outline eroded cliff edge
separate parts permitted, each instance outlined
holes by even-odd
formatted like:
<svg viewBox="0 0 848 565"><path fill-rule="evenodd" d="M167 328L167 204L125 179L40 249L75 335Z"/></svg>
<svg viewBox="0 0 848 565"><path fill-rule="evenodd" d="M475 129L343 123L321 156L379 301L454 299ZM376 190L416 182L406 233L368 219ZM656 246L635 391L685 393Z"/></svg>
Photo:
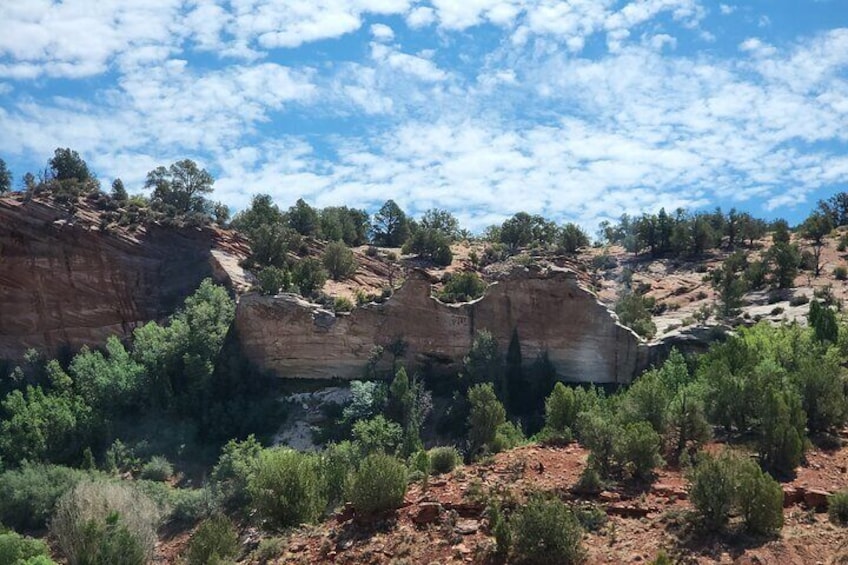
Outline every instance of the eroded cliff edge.
<svg viewBox="0 0 848 565"><path fill-rule="evenodd" d="M81 207L72 214L50 202L0 197L0 359L20 359L28 348L35 348L54 356L66 347L72 351L84 345L102 345L110 335L126 336L137 326L152 320L161 320L172 314L207 276L219 282L239 286L238 273L232 272L241 252L239 242L231 240L231 234L210 228L177 228L150 224L131 232L125 229L101 230L97 213Z"/></svg>
<svg viewBox="0 0 848 565"><path fill-rule="evenodd" d="M335 378L352 379L361 377L374 345L387 346L401 340L405 346L405 361L415 367L432 366L455 369L467 353L477 330L489 330L505 350L515 328L518 332L524 359L529 360L546 350L561 379L600 383L628 383L646 366L649 348L629 329L619 324L613 314L596 299L595 295L581 285L573 271L552 267L544 269L517 268L490 286L484 297L469 303L453 305L443 304L431 296L431 282L426 274L413 271L400 289L386 303L365 305L348 314L336 315L295 295L272 297L249 294L242 297L238 305L235 323L238 337L247 356L261 368L283 377L323 379Z"/></svg>

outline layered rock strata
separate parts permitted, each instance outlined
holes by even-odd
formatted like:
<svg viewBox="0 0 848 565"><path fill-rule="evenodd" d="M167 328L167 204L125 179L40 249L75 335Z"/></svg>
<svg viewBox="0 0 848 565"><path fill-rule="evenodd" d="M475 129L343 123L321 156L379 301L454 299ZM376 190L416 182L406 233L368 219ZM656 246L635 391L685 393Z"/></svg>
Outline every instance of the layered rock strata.
<svg viewBox="0 0 848 565"><path fill-rule="evenodd" d="M272 297L249 294L242 297L237 309L236 331L247 356L261 368L283 377L321 379L339 378L348 379L360 378L375 345L403 344L405 361L415 367L456 369L467 352L477 331L489 330L505 351L514 330L518 333L524 360L532 360L543 351L547 353L562 379L598 383L628 383L643 368L648 357L647 348L632 331L618 323L614 315L596 299L595 295L582 285L573 271L553 267L545 270L516 269L491 285L485 295L476 301L460 304L445 304L431 296L431 282L425 273L413 271L399 290L386 302L359 307L349 314L335 314L292 294Z"/></svg>
<svg viewBox="0 0 848 565"><path fill-rule="evenodd" d="M231 235L214 229L180 228L150 225L131 232L122 227L102 231L96 211L79 209L72 215L51 203L0 197L0 359L20 359L28 348L36 348L54 356L64 348L75 350L84 345L100 345L111 335L127 336L137 326L152 320L162 320L175 311L207 276L237 286L245 283L232 273L242 250L238 242L226 241Z"/></svg>

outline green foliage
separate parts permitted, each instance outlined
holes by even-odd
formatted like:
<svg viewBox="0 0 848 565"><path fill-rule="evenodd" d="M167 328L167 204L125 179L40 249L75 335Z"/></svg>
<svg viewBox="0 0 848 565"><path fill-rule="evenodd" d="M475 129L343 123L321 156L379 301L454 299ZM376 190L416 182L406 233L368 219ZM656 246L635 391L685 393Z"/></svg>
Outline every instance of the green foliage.
<svg viewBox="0 0 848 565"><path fill-rule="evenodd" d="M438 293L438 298L443 302L447 303L468 302L482 297L487 287L486 283L474 272L461 272L452 274L444 286L441 292Z"/></svg>
<svg viewBox="0 0 848 565"><path fill-rule="evenodd" d="M564 565L580 563L585 558L585 551L582 545L582 530L579 522L570 509L563 503L557 499L548 500L533 498L516 512L511 520L513 544L513 555L515 563L525 563L539 565Z"/></svg>
<svg viewBox="0 0 848 565"><path fill-rule="evenodd" d="M270 266L264 268L258 272L257 277L259 284L260 291L265 295L276 295L281 292L287 292L292 286L291 272L274 266Z"/></svg>
<svg viewBox="0 0 848 565"><path fill-rule="evenodd" d="M210 215L210 205L203 195L213 192L214 179L210 173L204 169L199 168L195 162L189 159L185 159L172 164L167 168L161 166L149 172L145 184L145 189L153 189L151 201L154 208L163 212L168 216L177 216L195 213Z"/></svg>
<svg viewBox="0 0 848 565"><path fill-rule="evenodd" d="M463 461L461 455L455 447L450 446L434 447L429 452L430 466L434 475L438 475L450 472Z"/></svg>
<svg viewBox="0 0 848 565"><path fill-rule="evenodd" d="M143 366L133 359L117 337L111 335L106 344L106 357L100 351L91 351L85 346L73 359L69 367L69 372L73 379L75 388L86 404L105 416L112 417L125 415L127 411L136 412L144 406L146 394L149 386Z"/></svg>
<svg viewBox="0 0 848 565"><path fill-rule="evenodd" d="M323 237L330 241L341 241L350 246L360 246L366 244L370 227L370 221L369 214L363 210L358 210L346 207L329 207L321 210L319 214L320 230Z"/></svg>
<svg viewBox="0 0 848 565"><path fill-rule="evenodd" d="M747 458L725 453L717 457L702 453L690 476L691 484L690 497L703 527L709 530L720 530L726 525L732 512L736 509L742 517L745 528L751 534L763 536L777 534L783 525L783 493L780 484L767 474L763 472L755 462Z"/></svg>
<svg viewBox="0 0 848 565"><path fill-rule="evenodd" d="M49 551L47 546L44 542L40 540L22 536L14 532L0 532L0 564L9 565L37 565L41 564L46 565L50 564L55 565L53 561L49 559ZM39 557L44 559L41 561L35 561Z"/></svg>
<svg viewBox="0 0 848 565"><path fill-rule="evenodd" d="M404 465L393 456L378 452L367 456L361 463L358 470L354 473L351 479L349 493L349 498L357 513L368 515L397 508L402 504L407 488L407 471Z"/></svg>
<svg viewBox="0 0 848 565"><path fill-rule="evenodd" d="M353 311L354 305L348 297L338 296L333 299L333 311L337 313L344 313Z"/></svg>
<svg viewBox="0 0 848 565"><path fill-rule="evenodd" d="M490 529L495 538L497 554L503 557L508 556L512 548L512 531L508 522L503 514L499 504L493 503L488 506L486 513L489 521Z"/></svg>
<svg viewBox="0 0 848 565"><path fill-rule="evenodd" d="M720 310L722 317L729 318L737 314L743 303L742 299L747 289L747 281L740 273L745 272L747 259L744 254L737 252L727 258L719 268L714 269L711 276L713 288L717 291L719 296Z"/></svg>
<svg viewBox="0 0 848 565"><path fill-rule="evenodd" d="M327 273L319 260L308 257L299 261L292 270L292 279L293 283L300 291L302 295L308 297L312 296L320 290L324 285L327 279Z"/></svg>
<svg viewBox="0 0 848 565"><path fill-rule="evenodd" d="M372 228L373 233L372 237L374 244L384 247L400 247L408 239L410 232L409 220L406 215L396 203L392 200L388 200L384 204L374 216Z"/></svg>
<svg viewBox="0 0 848 565"><path fill-rule="evenodd" d="M827 306L823 306L817 299L813 299L810 303L808 315L808 322L815 332L816 339L822 342L838 343L839 328L835 312Z"/></svg>
<svg viewBox="0 0 848 565"><path fill-rule="evenodd" d="M571 432L576 422L578 410L577 398L573 388L568 387L561 382L557 382L552 392L545 402L545 426L549 429L556 433L560 433Z"/></svg>
<svg viewBox="0 0 848 565"><path fill-rule="evenodd" d="M829 215L820 211L813 211L805 220L801 226L800 231L801 237L808 241L813 249L815 277L818 277L820 273L820 259L822 250L825 244L825 238L832 230L834 226Z"/></svg>
<svg viewBox="0 0 848 565"><path fill-rule="evenodd" d="M514 250L523 247L533 244L543 246L553 243L556 238L557 230L555 224L538 215L531 215L525 212L519 212L504 222L499 231L499 241Z"/></svg>
<svg viewBox="0 0 848 565"><path fill-rule="evenodd" d="M344 501L348 478L356 468L361 458L359 447L348 441L330 444L321 454L321 468L327 499L332 506L338 505Z"/></svg>
<svg viewBox="0 0 848 565"><path fill-rule="evenodd" d="M75 180L81 182L85 182L93 179L93 176L84 160L80 156L78 152L67 148L56 148L53 156L48 163L53 178L59 181Z"/></svg>
<svg viewBox="0 0 848 565"><path fill-rule="evenodd" d="M459 237L460 231L458 219L451 212L441 209L433 208L428 210L423 214L419 224L419 230L427 231L432 230L439 233L450 242L455 240Z"/></svg>
<svg viewBox="0 0 848 565"><path fill-rule="evenodd" d="M416 230L406 242L401 250L405 254L414 253L424 258L430 259L436 266L445 266L450 265L453 259L453 254L450 248L451 239L440 230L433 228L422 228Z"/></svg>
<svg viewBox="0 0 848 565"><path fill-rule="evenodd" d="M763 536L778 534L783 524L783 492L780 484L769 475L763 472L755 462L748 459L740 459L736 461L737 503L747 531L752 534Z"/></svg>
<svg viewBox="0 0 848 565"><path fill-rule="evenodd" d="M239 548L238 534L233 524L226 516L216 515L204 521L190 538L186 554L186 561L188 565L208 565L220 563L237 555Z"/></svg>
<svg viewBox="0 0 848 565"><path fill-rule="evenodd" d="M831 522L843 526L848 525L848 490L844 490L837 492L828 497L828 514Z"/></svg>
<svg viewBox="0 0 848 565"><path fill-rule="evenodd" d="M173 474L173 467L169 461L163 456L157 456L159 455L153 457L142 467L140 475L142 479L164 482L168 480Z"/></svg>
<svg viewBox="0 0 848 565"><path fill-rule="evenodd" d="M497 342L488 330L480 330L475 334L471 348L463 360L464 374L469 383L475 384L488 382L494 383L502 393L503 386L502 380L503 370L503 363Z"/></svg>
<svg viewBox="0 0 848 565"><path fill-rule="evenodd" d="M353 427L353 436L356 443L364 455L380 452L394 454L397 450L403 438L403 428L395 422L390 421L380 414L370 419L357 421Z"/></svg>
<svg viewBox="0 0 848 565"><path fill-rule="evenodd" d="M786 243L776 243L768 252L767 257L772 266L772 282L775 287L782 289L790 288L794 286L794 280L797 275L801 257L797 246Z"/></svg>
<svg viewBox="0 0 848 565"><path fill-rule="evenodd" d="M651 309L654 304L653 299L645 297L635 293L627 293L620 298L616 304L614 309L622 324L629 327L639 335L649 339L653 337L656 332L656 327L651 318Z"/></svg>
<svg viewBox="0 0 848 565"><path fill-rule="evenodd" d="M326 506L326 500L320 473L320 461L317 456L298 452L285 448L273 448L262 451L248 480L248 487L253 505L259 513L272 527L283 528L316 521Z"/></svg>
<svg viewBox="0 0 848 565"><path fill-rule="evenodd" d="M768 265L762 261L749 261L743 275L748 287L752 290L760 290L764 288L766 283L766 279L768 274Z"/></svg>
<svg viewBox="0 0 848 565"><path fill-rule="evenodd" d="M649 477L655 468L663 464L663 460L660 456L661 438L648 422L637 422L626 425L616 437L615 448L615 456L618 461L626 470L629 475L639 479L645 479Z"/></svg>
<svg viewBox="0 0 848 565"><path fill-rule="evenodd" d="M469 434L469 440L472 454L476 454L481 450L486 449L490 451L498 432L498 428L506 422L506 412L503 406L495 394L493 386L489 383L482 383L471 387L468 392L468 398L470 409L468 418Z"/></svg>
<svg viewBox="0 0 848 565"><path fill-rule="evenodd" d="M840 265L840 266L835 267L833 271L833 275L836 280L843 281L848 280L848 269L844 266Z"/></svg>
<svg viewBox="0 0 848 565"><path fill-rule="evenodd" d="M525 439L523 432L520 426L512 422L505 422L497 427L494 439L488 446L488 450L492 453L498 453L515 447L523 443Z"/></svg>
<svg viewBox="0 0 848 565"><path fill-rule="evenodd" d="M259 458L262 448L254 436L250 435L244 441L230 440L223 448L217 463L210 474L210 485L216 497L224 508L232 511L245 508L250 501L249 483Z"/></svg>
<svg viewBox="0 0 848 565"><path fill-rule="evenodd" d="M294 206L290 207L285 216L289 227L296 232L304 236L317 237L320 235L320 228L318 212L308 204L302 198L297 200Z"/></svg>
<svg viewBox="0 0 848 565"><path fill-rule="evenodd" d="M111 565L115 563L130 565L144 565L151 559L157 538L156 531L159 521L159 513L154 502L130 485L114 482L86 481L78 484L60 499L50 525L51 534L71 565Z"/></svg>
<svg viewBox="0 0 848 565"><path fill-rule="evenodd" d="M358 265L353 253L341 240L327 244L322 259L325 268L333 280L343 280L351 277L357 269Z"/></svg>
<svg viewBox="0 0 848 565"><path fill-rule="evenodd" d="M0 196L8 192L12 189L12 185L13 177L11 171L7 167L6 162L0 158Z"/></svg>
<svg viewBox="0 0 848 565"><path fill-rule="evenodd" d="M703 454L693 470L690 477L691 485L689 497L700 520L701 525L708 530L718 530L724 527L727 523L737 495L737 485L733 458L727 455L716 457Z"/></svg>
<svg viewBox="0 0 848 565"><path fill-rule="evenodd" d="M578 249L589 245L589 237L581 227L573 223L567 223L559 229L558 243L560 251L571 254L576 253Z"/></svg>

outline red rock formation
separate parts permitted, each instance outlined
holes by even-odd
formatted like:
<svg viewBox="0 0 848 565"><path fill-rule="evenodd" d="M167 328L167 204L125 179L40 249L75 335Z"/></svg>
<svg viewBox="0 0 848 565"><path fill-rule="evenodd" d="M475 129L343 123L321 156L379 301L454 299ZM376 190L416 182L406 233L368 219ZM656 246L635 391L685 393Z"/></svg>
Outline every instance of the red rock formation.
<svg viewBox="0 0 848 565"><path fill-rule="evenodd" d="M228 272L243 249L225 233L215 229L175 228L152 225L132 233L123 228L101 232L96 212L82 208L73 215L50 203L3 197L0 201L0 359L19 359L28 348L36 348L55 355L63 346L74 350L85 344L99 345L111 334L126 336L138 325L168 317L205 277L213 277L222 282L228 282Z"/></svg>

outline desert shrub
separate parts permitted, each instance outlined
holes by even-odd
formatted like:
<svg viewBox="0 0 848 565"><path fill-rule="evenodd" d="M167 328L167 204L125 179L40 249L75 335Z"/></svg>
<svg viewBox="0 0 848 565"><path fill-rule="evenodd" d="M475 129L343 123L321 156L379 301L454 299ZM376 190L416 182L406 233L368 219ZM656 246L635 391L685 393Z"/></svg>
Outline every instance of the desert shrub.
<svg viewBox="0 0 848 565"><path fill-rule="evenodd" d="M70 565L111 565L118 563L129 565L144 565L150 561L157 538L156 531L159 521L159 512L154 502L130 485L115 482L85 481L78 484L58 501L54 515L50 523L50 530L58 545L67 558Z"/></svg>
<svg viewBox="0 0 848 565"><path fill-rule="evenodd" d="M732 458L726 455L715 457L703 454L690 475L691 486L689 496L702 526L708 530L719 530L727 524L736 495L736 482Z"/></svg>
<svg viewBox="0 0 848 565"><path fill-rule="evenodd" d="M545 401L545 426L554 432L559 433L563 433L572 429L576 420L578 407L577 400L574 390L560 382L556 382L552 391Z"/></svg>
<svg viewBox="0 0 848 565"><path fill-rule="evenodd" d="M656 334L656 327L651 318L651 312L655 302L652 298L648 298L634 292L622 296L615 305L614 309L622 324L631 328L634 332L643 337L650 339Z"/></svg>
<svg viewBox="0 0 848 565"><path fill-rule="evenodd" d="M585 493L597 493L602 491L604 487L604 483L597 469L592 465L587 465L582 472L577 482L574 487L574 491Z"/></svg>
<svg viewBox="0 0 848 565"><path fill-rule="evenodd" d="M377 257L379 250L376 246L370 245L366 248L365 253L367 257L373 258Z"/></svg>
<svg viewBox="0 0 848 565"><path fill-rule="evenodd" d="M600 505L592 503L588 503L577 506L573 508L573 513L584 530L592 532L596 532L607 523L608 518L606 513Z"/></svg>
<svg viewBox="0 0 848 565"><path fill-rule="evenodd" d="M0 564L7 565L28 565L53 564L53 561L49 559L49 551L47 546L44 542L40 540L22 536L14 532L0 533ZM37 561L38 558L44 558L40 561Z"/></svg>
<svg viewBox="0 0 848 565"><path fill-rule="evenodd" d="M364 458L358 470L352 475L349 492L349 498L355 510L361 514L371 514L397 508L402 504L407 488L407 471L404 465L399 460L392 456L384 453L374 453Z"/></svg>
<svg viewBox="0 0 848 565"><path fill-rule="evenodd" d="M334 280L343 280L352 276L358 268L357 262L351 249L346 246L343 242L339 241L327 244L322 259L323 264L329 275Z"/></svg>
<svg viewBox="0 0 848 565"><path fill-rule="evenodd" d="M433 474L442 474L450 472L462 462L462 457L456 448L451 446L435 447L429 451L430 461L430 466Z"/></svg>
<svg viewBox="0 0 848 565"><path fill-rule="evenodd" d="M485 292L487 285L475 272L462 272L453 274L445 284L443 290L438 294L438 298L443 302L449 303L466 302L482 297Z"/></svg>
<svg viewBox="0 0 848 565"><path fill-rule="evenodd" d="M453 256L450 246L450 238L437 229L420 229L415 231L403 246L402 253L406 254L415 253L422 257L431 259L436 266L446 266L451 264Z"/></svg>
<svg viewBox="0 0 848 565"><path fill-rule="evenodd" d="M674 565L671 559L668 555L664 550L660 550L656 557L647 564L650 565Z"/></svg>
<svg viewBox="0 0 848 565"><path fill-rule="evenodd" d="M475 454L483 448L490 449L497 436L499 427L506 422L506 412L502 404L497 398L491 383L483 383L471 387L468 392L468 400L470 408L468 417L469 439L471 446L471 453Z"/></svg>
<svg viewBox="0 0 848 565"><path fill-rule="evenodd" d="M173 467L169 461L163 456L153 456L142 468L140 475L142 479L149 480L159 481L163 482L168 480L173 474Z"/></svg>
<svg viewBox="0 0 848 565"><path fill-rule="evenodd" d="M508 556L512 547L512 531L508 522L504 517L499 503L490 503L486 511L489 522L489 526L496 542L496 553L502 557Z"/></svg>
<svg viewBox="0 0 848 565"><path fill-rule="evenodd" d="M256 466L262 447L253 435L242 441L230 440L223 448L218 461L212 471L210 478L211 489L217 501L226 509L232 511L246 508L250 500L249 485L249 480Z"/></svg>
<svg viewBox="0 0 848 565"><path fill-rule="evenodd" d="M838 266L833 270L833 274L836 280L843 281L848 280L848 269L844 266Z"/></svg>
<svg viewBox="0 0 848 565"><path fill-rule="evenodd" d="M799 295L794 295L790 298L789 302L790 306L794 307L803 305L809 303L809 297L803 294L797 294Z"/></svg>
<svg viewBox="0 0 848 565"><path fill-rule="evenodd" d="M354 309L354 305L350 299L346 297L339 296L334 298L333 303L333 309L335 313L344 312L350 312Z"/></svg>
<svg viewBox="0 0 848 565"><path fill-rule="evenodd" d="M327 273L324 269L321 262L316 259L310 258L306 258L299 261L292 270L292 280L294 284L300 291L303 296L312 296L323 287L327 279Z"/></svg>
<svg viewBox="0 0 848 565"><path fill-rule="evenodd" d="M286 539L282 537L274 537L270 538L265 538L261 539L258 546L251 556L255 562L264 563L270 562L282 555L286 548Z"/></svg>
<svg viewBox="0 0 848 565"><path fill-rule="evenodd" d="M382 415L378 415L370 419L357 421L353 427L353 436L356 443L364 455L377 452L395 453L402 442L403 436L403 430L400 425L395 422L388 420Z"/></svg>
<svg viewBox="0 0 848 565"><path fill-rule="evenodd" d="M848 234L843 234L840 238L837 247L837 251L841 252L845 252L848 247Z"/></svg>
<svg viewBox="0 0 848 565"><path fill-rule="evenodd" d="M511 521L513 542L513 555L515 563L530 563L540 565L566 565L582 562L585 552L581 544L582 532L580 524L570 509L558 499L546 500L535 498L516 512Z"/></svg>
<svg viewBox="0 0 848 565"><path fill-rule="evenodd" d="M498 453L515 447L523 443L526 439L520 426L512 422L505 422L497 427L495 436L489 447L491 453Z"/></svg>
<svg viewBox="0 0 848 565"><path fill-rule="evenodd" d="M828 513L830 521L835 524L843 525L848 525L848 490L843 490L828 496Z"/></svg>
<svg viewBox="0 0 848 565"><path fill-rule="evenodd" d="M170 489L169 494L169 504L170 512L167 519L178 524L187 525L193 524L203 518L208 516L217 506L214 494L210 488L191 489L185 488Z"/></svg>
<svg viewBox="0 0 848 565"><path fill-rule="evenodd" d="M780 531L783 524L783 494L781 485L768 474L763 472L755 462L748 459L740 459L736 461L737 501L747 532L756 535L772 535Z"/></svg>
<svg viewBox="0 0 848 565"><path fill-rule="evenodd" d="M188 544L186 556L187 565L207 565L218 564L225 560L236 556L239 548L238 535L236 530L232 523L226 516L216 515L203 522L192 536Z"/></svg>
<svg viewBox="0 0 848 565"><path fill-rule="evenodd" d="M626 425L618 435L615 447L615 457L631 476L641 479L649 477L653 470L664 463L660 455L660 450L662 443L661 438L648 422L642 421Z"/></svg>
<svg viewBox="0 0 848 565"><path fill-rule="evenodd" d="M0 475L0 522L18 531L42 529L52 514L57 500L79 482L88 476L85 472L60 466L37 464L24 464L19 469L6 471Z"/></svg>
<svg viewBox="0 0 848 565"><path fill-rule="evenodd" d="M316 521L326 506L321 478L319 472L319 461L317 457L285 448L264 449L260 454L254 471L249 478L248 486L253 504L261 516L273 526L283 528Z"/></svg>
<svg viewBox="0 0 848 565"><path fill-rule="evenodd" d="M262 269L257 275L260 290L262 294L269 295L275 295L282 291L287 291L291 288L292 282L290 271L273 266L269 266Z"/></svg>
<svg viewBox="0 0 848 565"><path fill-rule="evenodd" d="M321 467L323 482L329 504L334 505L343 502L346 489L348 476L356 467L360 457L359 448L349 441L344 441L337 444L330 444L321 455L322 462Z"/></svg>

